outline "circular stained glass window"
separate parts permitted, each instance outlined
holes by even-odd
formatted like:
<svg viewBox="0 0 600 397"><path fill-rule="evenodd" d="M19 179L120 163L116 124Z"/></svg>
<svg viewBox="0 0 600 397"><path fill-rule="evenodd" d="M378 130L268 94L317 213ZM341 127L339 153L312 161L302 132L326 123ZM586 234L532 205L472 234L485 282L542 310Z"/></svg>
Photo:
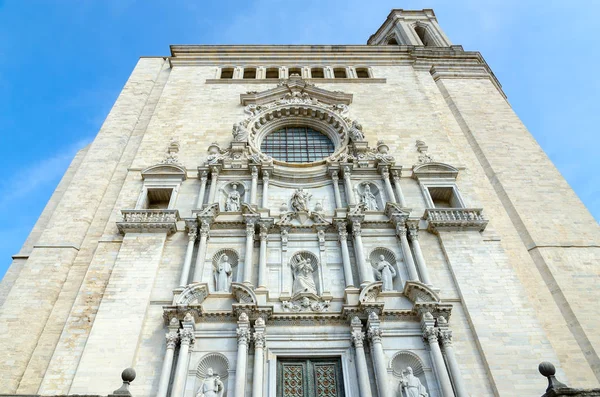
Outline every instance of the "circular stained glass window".
<svg viewBox="0 0 600 397"><path fill-rule="evenodd" d="M321 160L331 155L334 151L334 144L327 136L320 132L309 127L294 126L292 127L285 127L270 133L265 137L261 144L261 151L277 160L290 163L308 163Z"/></svg>

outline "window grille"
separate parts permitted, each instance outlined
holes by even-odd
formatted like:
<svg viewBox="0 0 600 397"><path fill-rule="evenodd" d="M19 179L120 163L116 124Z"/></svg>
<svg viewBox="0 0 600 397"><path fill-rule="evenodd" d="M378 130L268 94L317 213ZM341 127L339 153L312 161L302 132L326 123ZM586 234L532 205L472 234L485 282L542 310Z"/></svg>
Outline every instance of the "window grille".
<svg viewBox="0 0 600 397"><path fill-rule="evenodd" d="M334 151L334 145L328 137L320 132L308 127L296 127L285 127L267 135L261 144L261 148L262 152L278 160L290 163L304 163L318 161L330 156Z"/></svg>

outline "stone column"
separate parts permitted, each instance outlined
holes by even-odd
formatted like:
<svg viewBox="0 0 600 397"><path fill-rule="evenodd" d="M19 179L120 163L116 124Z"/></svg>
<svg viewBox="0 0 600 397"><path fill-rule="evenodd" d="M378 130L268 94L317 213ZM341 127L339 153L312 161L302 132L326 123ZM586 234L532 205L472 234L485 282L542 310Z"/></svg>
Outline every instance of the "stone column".
<svg viewBox="0 0 600 397"><path fill-rule="evenodd" d="M173 362L174 355L174 351L177 343L179 339L177 332L168 332L166 336L166 342L167 346L162 368L158 389L156 397L166 397L168 389Z"/></svg>
<svg viewBox="0 0 600 397"><path fill-rule="evenodd" d="M184 320L184 328L179 330L180 347L175 375L170 397L183 397L185 390L185 386L189 362L189 348L195 343L194 332L194 324L186 324Z"/></svg>
<svg viewBox="0 0 600 397"><path fill-rule="evenodd" d="M245 259L243 273L243 283L251 283L252 276L253 258L254 239L255 233L255 227L256 219L250 218L246 218L246 240Z"/></svg>
<svg viewBox="0 0 600 397"><path fill-rule="evenodd" d="M396 227L396 232L397 236L400 240L401 246L403 253L405 265L406 265L409 273L409 281L419 281L418 273L416 269L415 265L407 238L407 231L405 225L405 219L397 220Z"/></svg>
<svg viewBox="0 0 600 397"><path fill-rule="evenodd" d="M197 201L196 208L201 209L203 205L205 196L206 185L207 183L208 173L206 170L202 172L201 176L200 181L201 179L200 190L199 195Z"/></svg>
<svg viewBox="0 0 600 397"><path fill-rule="evenodd" d="M188 222L188 243L185 256L184 262L179 285L183 287L188 286L189 275L194 247L197 236L197 230L196 221Z"/></svg>
<svg viewBox="0 0 600 397"><path fill-rule="evenodd" d="M264 208L268 208L268 196L269 178L270 176L268 171L264 170L263 171L263 188L262 203L262 207Z"/></svg>
<svg viewBox="0 0 600 397"><path fill-rule="evenodd" d="M210 223L206 220L202 220L200 227L200 239L193 278L193 282L201 282L202 278L206 253L207 243L209 236L210 227Z"/></svg>
<svg viewBox="0 0 600 397"><path fill-rule="evenodd" d="M258 168L255 166L252 167L251 176L252 176L251 189L250 204L255 206L256 202L257 195L258 177Z"/></svg>
<svg viewBox="0 0 600 397"><path fill-rule="evenodd" d="M400 174L397 170L393 170L392 173L396 195L399 203L402 208L406 207L406 202L401 188L400 181Z"/></svg>
<svg viewBox="0 0 600 397"><path fill-rule="evenodd" d="M260 317L256 320L255 324L253 337L255 350L254 361L253 380L252 397L262 397L264 388L264 358L265 336L265 321Z"/></svg>
<svg viewBox="0 0 600 397"><path fill-rule="evenodd" d="M422 282L428 285L432 285L429 275L427 267L421 249L418 239L418 221L407 222L408 230L408 234L412 244L415 256L416 261L416 265L418 269Z"/></svg>
<svg viewBox="0 0 600 397"><path fill-rule="evenodd" d="M217 184L220 170L218 166L215 166L211 167L211 181L208 200L208 204L211 204L215 202Z"/></svg>
<svg viewBox="0 0 600 397"><path fill-rule="evenodd" d="M290 272L287 264L288 260L287 256L287 248L289 236L289 226L280 226L281 250L281 263L282 283L281 287L282 295L290 295L292 285Z"/></svg>
<svg viewBox="0 0 600 397"><path fill-rule="evenodd" d="M355 316L351 322L351 333L352 341L355 347L356 363L356 367L358 379L360 397L371 397L370 380L369 380L367 363L364 348L364 339L365 335L362 331L362 324L360 319Z"/></svg>
<svg viewBox="0 0 600 397"><path fill-rule="evenodd" d="M370 269L366 261L364 253L364 249L361 234L361 223L358 221L352 221L352 230L354 239L355 253L356 259L358 263L359 271L361 280L361 284L365 283L370 283L374 281L374 277L372 269Z"/></svg>
<svg viewBox="0 0 600 397"><path fill-rule="evenodd" d="M454 387L456 397L469 397L465 387L455 354L452 342L452 331L448 329L446 320L441 315L438 319L439 330L438 333L438 338L443 348Z"/></svg>
<svg viewBox="0 0 600 397"><path fill-rule="evenodd" d="M351 172L350 167L346 166L345 166L343 170L343 174L344 180L347 199L348 204L351 205L355 205L356 203L351 178Z"/></svg>
<svg viewBox="0 0 600 397"><path fill-rule="evenodd" d="M267 249L268 233L269 225L263 222L259 224L260 231L259 229L260 243L259 258L258 281L258 287L266 288L267 281L266 278Z"/></svg>
<svg viewBox="0 0 600 397"><path fill-rule="evenodd" d="M387 197L388 197L388 201L395 203L396 203L396 200L392 186L390 182L390 178L389 171L388 167L380 167L380 172L384 181L385 188Z"/></svg>
<svg viewBox="0 0 600 397"><path fill-rule="evenodd" d="M342 258L345 281L345 287L355 286L354 284L351 265L347 240L348 234L347 229L347 225L345 221L341 221L337 223L337 224L341 249Z"/></svg>
<svg viewBox="0 0 600 397"><path fill-rule="evenodd" d="M368 327L367 334L372 346L373 360L375 369L376 381L379 393L379 397L392 397L387 379L387 369L386 360L382 344L382 332L380 326L380 321L377 315L373 311L369 315L367 326Z"/></svg>
<svg viewBox="0 0 600 397"><path fill-rule="evenodd" d="M341 196L339 188L339 178L338 171L333 169L330 173L332 179L336 208L342 208Z"/></svg>
<svg viewBox="0 0 600 397"><path fill-rule="evenodd" d="M443 356L438 343L438 330L434 326L435 322L431 313L427 312L422 315L421 323L422 325L424 339L428 342L435 372L441 388L442 397L454 397L454 395L448 372L446 368Z"/></svg>
<svg viewBox="0 0 600 397"><path fill-rule="evenodd" d="M242 313L239 317L237 330L238 344L238 348L236 365L235 391L234 396L239 397L245 396L246 377L247 357L247 346L250 335L249 328L249 321L246 313ZM173 397L177 397L174 394Z"/></svg>

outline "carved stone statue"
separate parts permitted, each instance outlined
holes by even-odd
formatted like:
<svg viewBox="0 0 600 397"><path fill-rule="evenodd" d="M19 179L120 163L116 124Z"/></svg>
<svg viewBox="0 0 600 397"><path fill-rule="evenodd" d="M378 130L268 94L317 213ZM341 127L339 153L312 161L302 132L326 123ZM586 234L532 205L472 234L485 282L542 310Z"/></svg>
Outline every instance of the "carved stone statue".
<svg viewBox="0 0 600 397"><path fill-rule="evenodd" d="M295 263L292 261L292 271L294 278L292 289L292 293L295 294L306 292L310 293L317 294L315 283L313 275L314 269L309 259L301 257L303 255L297 254Z"/></svg>
<svg viewBox="0 0 600 397"><path fill-rule="evenodd" d="M238 142L246 140L248 136L248 131L244 125L243 126L243 122L238 122L233 125L233 128L232 132L234 139L234 141Z"/></svg>
<svg viewBox="0 0 600 397"><path fill-rule="evenodd" d="M206 377L203 381L197 392L196 397L222 397L224 387L219 375L215 375L212 368L208 368Z"/></svg>
<svg viewBox="0 0 600 397"><path fill-rule="evenodd" d="M232 274L232 268L231 264L227 255L223 255L219 261L215 269L215 287L216 291L223 292L228 292L230 287Z"/></svg>
<svg viewBox="0 0 600 397"><path fill-rule="evenodd" d="M407 397L429 397L425 387L421 383L419 379L414 375L411 367L407 367L405 371L402 372L402 376L400 382L401 389L404 394L400 394Z"/></svg>
<svg viewBox="0 0 600 397"><path fill-rule="evenodd" d="M362 125L356 121L352 121L351 127L349 129L348 133L351 140L351 141L356 142L365 140L364 139L364 135L362 131Z"/></svg>
<svg viewBox="0 0 600 397"><path fill-rule="evenodd" d="M393 267L389 262L385 260L385 256L380 254L379 258L379 262L377 264L377 273L383 284L382 287L382 291L393 291L393 279L396 275L396 271Z"/></svg>
<svg viewBox="0 0 600 397"><path fill-rule="evenodd" d="M225 205L225 210L228 211L235 212L240 211L241 205L241 199L240 192L236 189L238 189L238 185L236 184L232 184L232 189L228 194L227 199Z"/></svg>
<svg viewBox="0 0 600 397"><path fill-rule="evenodd" d="M301 188L296 190L292 196L291 201L291 206L294 211L299 212L299 211L310 212L308 206L311 195L307 192L306 192Z"/></svg>
<svg viewBox="0 0 600 397"><path fill-rule="evenodd" d="M375 195L372 193L371 194L370 185L365 183L363 191L360 195L361 202L365 204L366 208L366 210L375 211L379 210L376 199Z"/></svg>

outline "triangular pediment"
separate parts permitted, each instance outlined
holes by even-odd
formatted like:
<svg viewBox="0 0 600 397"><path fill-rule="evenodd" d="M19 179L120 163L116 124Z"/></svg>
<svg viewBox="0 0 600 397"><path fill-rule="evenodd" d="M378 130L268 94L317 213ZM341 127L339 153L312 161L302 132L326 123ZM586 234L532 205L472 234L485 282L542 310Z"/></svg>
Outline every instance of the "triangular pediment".
<svg viewBox="0 0 600 397"><path fill-rule="evenodd" d="M352 101L354 95L336 91L331 91L316 87L315 85L307 82L300 77L292 76L290 79L281 81L277 87L267 90L259 92L250 92L240 95L240 101L243 106L252 105L263 105L277 101L303 101L307 103L316 102L320 102L329 105L343 104L348 106Z"/></svg>

